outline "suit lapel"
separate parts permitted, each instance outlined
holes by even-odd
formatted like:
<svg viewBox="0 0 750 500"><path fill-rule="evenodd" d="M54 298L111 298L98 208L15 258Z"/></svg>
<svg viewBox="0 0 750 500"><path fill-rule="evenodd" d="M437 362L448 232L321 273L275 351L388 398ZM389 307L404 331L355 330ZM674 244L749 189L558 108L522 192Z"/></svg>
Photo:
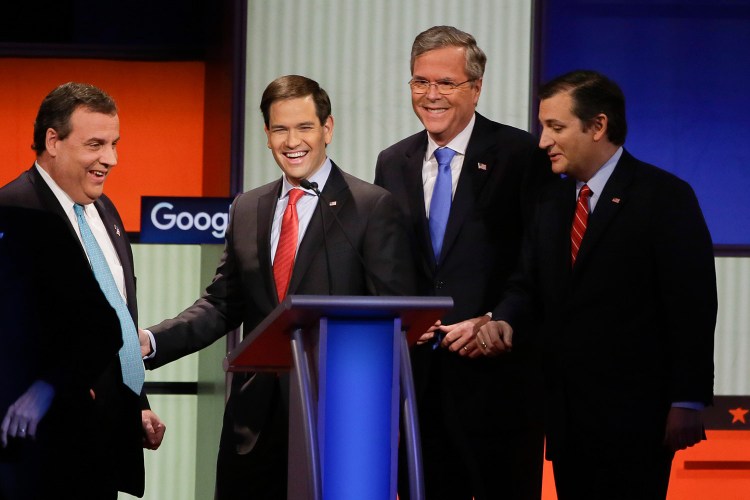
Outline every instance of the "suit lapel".
<svg viewBox="0 0 750 500"><path fill-rule="evenodd" d="M468 144L456 190L452 203L441 252L441 261L445 257L458 236L466 218L472 211L480 194L495 166L491 149L497 145L487 137L484 122L484 118L477 114L473 131Z"/></svg>
<svg viewBox="0 0 750 500"><path fill-rule="evenodd" d="M257 229L256 242L258 251L259 265L265 286L272 303L278 304L278 295L274 278L271 257L271 230L276 206L280 192L282 182L281 179L272 185L270 190L258 198L257 215Z"/></svg>
<svg viewBox="0 0 750 500"><path fill-rule="evenodd" d="M419 254L427 257L426 265L430 269L434 269L436 264L433 254L427 215L425 211L425 202L422 171L427 145L427 135L424 131L418 136L416 147L408 149L405 156L404 175L405 184L411 212L416 226L418 244L421 248Z"/></svg>
<svg viewBox="0 0 750 500"><path fill-rule="evenodd" d="M332 168L322 193L325 200L319 198L318 203L328 203L328 207L316 207L296 255L289 287L288 294L292 294L296 292L308 270L315 256L323 246L323 234L320 215L321 208L329 213L333 212L338 216L339 212L344 208L351 198L351 193L339 168L332 161ZM326 216L324 230L328 233L334 221L332 216ZM334 206L329 204L335 202Z"/></svg>
<svg viewBox="0 0 750 500"><path fill-rule="evenodd" d="M623 205L627 203L627 187L630 183L634 173L629 154L624 152L606 184L599 198L594 211L590 216L585 234L576 261L575 269L579 269L579 264L584 265L589 255L608 228L611 221L620 210Z"/></svg>

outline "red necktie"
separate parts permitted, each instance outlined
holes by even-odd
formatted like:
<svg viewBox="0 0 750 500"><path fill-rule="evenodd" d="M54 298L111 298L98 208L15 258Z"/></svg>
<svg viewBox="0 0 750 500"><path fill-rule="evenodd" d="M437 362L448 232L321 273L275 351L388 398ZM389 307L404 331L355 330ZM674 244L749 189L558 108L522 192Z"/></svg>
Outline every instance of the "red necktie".
<svg viewBox="0 0 750 500"><path fill-rule="evenodd" d="M306 193L299 189L293 189L289 191L288 202L283 215L281 229L273 266L274 276L279 302L283 301L290 281L296 252L299 226L298 217L296 206L297 201Z"/></svg>
<svg viewBox="0 0 750 500"><path fill-rule="evenodd" d="M590 188L585 183L580 190L575 212L573 223L571 229L571 265L575 264L576 258L584 235L586 230L589 213L589 197L593 194Z"/></svg>

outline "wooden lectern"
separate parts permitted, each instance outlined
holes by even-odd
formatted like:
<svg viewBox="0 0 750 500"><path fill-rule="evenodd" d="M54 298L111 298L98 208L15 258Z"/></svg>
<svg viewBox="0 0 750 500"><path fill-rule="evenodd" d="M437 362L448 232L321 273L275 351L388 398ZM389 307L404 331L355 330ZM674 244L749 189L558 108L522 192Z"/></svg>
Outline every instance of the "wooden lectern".
<svg viewBox="0 0 750 500"><path fill-rule="evenodd" d="M224 367L226 371L290 371L290 428L288 498L309 500L396 499L400 393L403 399L403 431L409 465L411 496L414 500L424 499L416 408L408 347L454 304L450 297L318 296L298 296L290 295L225 358Z"/></svg>

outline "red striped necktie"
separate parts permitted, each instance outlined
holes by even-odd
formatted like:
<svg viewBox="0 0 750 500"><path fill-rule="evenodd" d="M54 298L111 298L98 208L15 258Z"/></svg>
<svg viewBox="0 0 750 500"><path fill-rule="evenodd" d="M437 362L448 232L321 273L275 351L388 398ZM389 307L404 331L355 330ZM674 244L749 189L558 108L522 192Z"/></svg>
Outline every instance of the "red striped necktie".
<svg viewBox="0 0 750 500"><path fill-rule="evenodd" d="M288 202L282 217L282 222L280 234L273 265L274 276L279 302L285 298L291 277L296 252L299 227L298 216L296 206L297 201L306 193L299 189L293 189L289 191Z"/></svg>
<svg viewBox="0 0 750 500"><path fill-rule="evenodd" d="M589 212L589 199L593 193L585 183L580 190L577 203L571 231L571 265L575 264L576 258L584 235L587 227Z"/></svg>

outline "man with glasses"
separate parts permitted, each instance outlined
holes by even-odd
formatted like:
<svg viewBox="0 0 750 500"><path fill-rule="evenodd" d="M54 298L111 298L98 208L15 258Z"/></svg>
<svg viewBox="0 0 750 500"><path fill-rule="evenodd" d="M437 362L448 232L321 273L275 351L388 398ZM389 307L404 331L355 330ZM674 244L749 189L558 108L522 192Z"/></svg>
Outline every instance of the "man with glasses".
<svg viewBox="0 0 750 500"><path fill-rule="evenodd" d="M481 346L474 341L479 327L491 319L487 314L498 301L506 280L517 262L523 225L528 220L537 188L552 177L549 163L529 133L491 121L474 111L482 89L486 57L472 36L453 27L435 26L418 35L412 46L410 83L413 109L426 129L382 151L377 160L375 183L393 192L409 227L419 295L452 296L455 307L422 336L412 352L420 424L427 499L540 499L543 437L539 396L540 372L530 345L516 345L510 355L491 359L492 346ZM400 488L401 499L408 494L405 482ZM402 484L406 477L401 459Z"/></svg>

